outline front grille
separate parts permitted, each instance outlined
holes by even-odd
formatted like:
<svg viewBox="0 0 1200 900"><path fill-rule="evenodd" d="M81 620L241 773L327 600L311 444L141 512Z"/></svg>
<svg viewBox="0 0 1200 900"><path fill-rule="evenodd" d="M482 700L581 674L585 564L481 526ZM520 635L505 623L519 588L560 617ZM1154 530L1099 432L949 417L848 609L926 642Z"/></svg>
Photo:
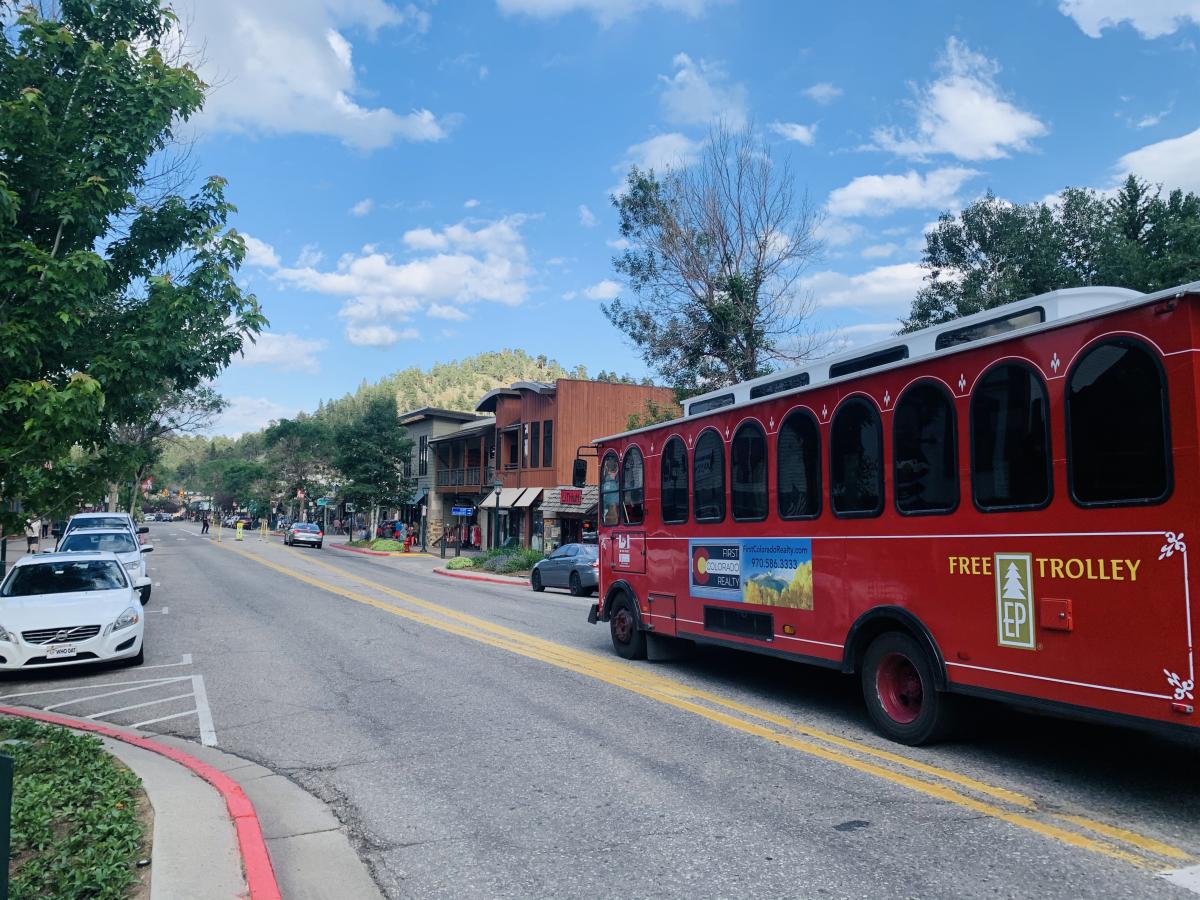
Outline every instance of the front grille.
<svg viewBox="0 0 1200 900"><path fill-rule="evenodd" d="M31 644L43 644L74 642L91 639L98 635L101 629L100 625L85 625L72 627L66 626L54 628L23 631L22 636L25 641Z"/></svg>
<svg viewBox="0 0 1200 900"><path fill-rule="evenodd" d="M95 653L89 652L82 652L73 657L62 659L48 659L45 657L39 657L30 659L25 662L23 666L33 666L57 664L67 662L73 662L90 660L94 660L99 658Z"/></svg>

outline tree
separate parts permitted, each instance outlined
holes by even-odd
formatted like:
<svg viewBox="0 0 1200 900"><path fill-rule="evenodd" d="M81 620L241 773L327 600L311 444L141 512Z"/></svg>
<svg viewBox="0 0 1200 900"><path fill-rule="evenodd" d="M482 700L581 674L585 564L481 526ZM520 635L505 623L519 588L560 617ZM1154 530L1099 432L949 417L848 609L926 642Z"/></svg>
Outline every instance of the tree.
<svg viewBox="0 0 1200 900"><path fill-rule="evenodd" d="M399 420L394 399L378 397L368 402L360 418L336 429L334 436L334 462L344 479L342 486L342 498L370 510L372 528L376 506L398 506L412 501L416 481L405 473L402 461L411 458L412 442Z"/></svg>
<svg viewBox="0 0 1200 900"><path fill-rule="evenodd" d="M283 488L285 496L292 497L301 489L311 496L316 476L331 467L331 431L323 420L302 415L294 419L283 419L270 425L263 434L268 467Z"/></svg>
<svg viewBox="0 0 1200 900"><path fill-rule="evenodd" d="M52 502L74 447L93 454L105 448L114 428L140 423L153 413L149 400L165 382L186 393L213 379L265 321L252 294L244 294L234 280L245 251L243 240L225 225L233 207L224 199L224 180L210 177L191 197L151 190L152 168L168 146L175 126L201 109L205 86L188 65L167 63L161 51L177 19L156 0L107 0L103 3L63 2L45 13L12 0L0 0L6 27L0 31L0 495L36 508ZM0 524L11 530L23 517L0 505Z"/></svg>
<svg viewBox="0 0 1200 900"><path fill-rule="evenodd" d="M700 161L689 167L668 170L660 176L634 167L628 172L624 193L611 199L620 217L621 236L632 245L612 262L626 282L633 299L617 298L603 307L606 316L640 351L648 366L688 394L764 375L775 361L797 361L812 354L820 342L808 326L813 301L800 289L799 278L821 249L814 231L820 217L803 196L797 198L787 164L777 165L749 129L735 133L722 126L712 130Z"/></svg>
<svg viewBox="0 0 1200 900"><path fill-rule="evenodd" d="M1089 285L1119 286L1149 292L1200 278L1200 197L1176 189L1164 197L1161 190L1131 174L1112 198L1087 189L1067 188L1056 203L1038 202L1017 206L988 195L970 204L959 215L942 214L935 229L927 234L923 265L929 271L902 330L913 331L1052 290Z"/></svg>

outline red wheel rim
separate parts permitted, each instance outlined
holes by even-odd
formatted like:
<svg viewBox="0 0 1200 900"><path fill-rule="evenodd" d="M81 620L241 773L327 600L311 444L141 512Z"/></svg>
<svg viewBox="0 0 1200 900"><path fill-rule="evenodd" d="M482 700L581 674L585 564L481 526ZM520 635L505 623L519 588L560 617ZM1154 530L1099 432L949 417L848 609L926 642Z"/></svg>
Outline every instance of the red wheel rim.
<svg viewBox="0 0 1200 900"><path fill-rule="evenodd" d="M613 634L620 643L629 643L632 637L633 631L633 618L626 608L622 607L614 615L612 620L613 624Z"/></svg>
<svg viewBox="0 0 1200 900"><path fill-rule="evenodd" d="M921 712L923 703L923 690L919 672L909 658L900 653L891 653L884 657L878 665L876 676L876 691L883 709L892 720L900 724L908 724L917 719Z"/></svg>

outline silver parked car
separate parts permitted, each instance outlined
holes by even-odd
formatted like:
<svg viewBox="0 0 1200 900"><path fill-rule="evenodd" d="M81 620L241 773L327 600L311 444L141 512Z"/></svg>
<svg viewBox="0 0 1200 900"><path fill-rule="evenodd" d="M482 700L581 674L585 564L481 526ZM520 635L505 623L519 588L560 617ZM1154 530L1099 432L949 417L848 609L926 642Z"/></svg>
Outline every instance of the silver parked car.
<svg viewBox="0 0 1200 900"><path fill-rule="evenodd" d="M566 544L552 551L548 557L535 564L530 577L532 590L539 592L548 587L566 587L573 596L582 596L596 592L598 585L598 546L591 544Z"/></svg>

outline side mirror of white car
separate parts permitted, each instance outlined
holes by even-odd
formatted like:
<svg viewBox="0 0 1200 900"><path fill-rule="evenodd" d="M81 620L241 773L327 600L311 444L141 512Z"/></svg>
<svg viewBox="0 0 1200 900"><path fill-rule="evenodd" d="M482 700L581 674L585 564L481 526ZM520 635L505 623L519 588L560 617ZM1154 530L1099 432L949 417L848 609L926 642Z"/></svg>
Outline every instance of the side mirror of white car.
<svg viewBox="0 0 1200 900"><path fill-rule="evenodd" d="M154 548L153 545L148 545L140 547L140 549L143 554L153 552Z"/></svg>

